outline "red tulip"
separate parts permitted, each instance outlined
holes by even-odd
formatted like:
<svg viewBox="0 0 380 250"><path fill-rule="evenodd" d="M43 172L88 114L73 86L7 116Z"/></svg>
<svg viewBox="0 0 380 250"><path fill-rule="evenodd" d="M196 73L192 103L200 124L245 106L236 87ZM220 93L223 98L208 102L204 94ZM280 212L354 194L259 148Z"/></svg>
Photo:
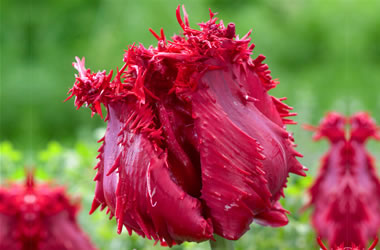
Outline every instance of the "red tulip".
<svg viewBox="0 0 380 250"><path fill-rule="evenodd" d="M79 227L76 220L76 215L79 209L79 205L71 203L65 194L64 189L59 187L53 188L46 184L34 184L33 175L29 174L25 185L15 184L7 188L0 188L0 219L1 223L0 230L0 249L19 250L33 250L37 249L42 250L49 250L53 249L62 250L86 250L95 249L88 238Z"/></svg>
<svg viewBox="0 0 380 250"><path fill-rule="evenodd" d="M354 244L351 245L351 247L345 247L343 243L340 244L340 245L330 249L333 250L364 250L364 248L359 246L357 246ZM378 237L375 238L375 239L369 247L368 250L374 250L376 245L377 245L378 241ZM317 241L320 246L322 250L327 250L326 246L325 246L320 238L317 238Z"/></svg>
<svg viewBox="0 0 380 250"><path fill-rule="evenodd" d="M104 104L107 110L107 130L100 150L95 197L92 212L99 206L108 207L111 214L117 217L120 232L123 224L128 230L169 245L186 241L202 241L212 238L213 232L227 239L237 240L248 230L252 220L262 225L281 226L288 224L285 210L278 203L290 171L303 176L305 170L295 157L301 155L294 150L293 138L285 129L285 124L295 123L285 117L294 115L288 111L292 109L282 102L285 98L280 99L270 96L267 92L279 83L271 78L267 65L261 62L266 58L260 54L255 60L250 59L254 45L250 43L249 33L242 38L236 35L233 22L225 26L210 12L210 20L200 24L201 30L190 29L186 11L182 20L178 7L177 18L184 35L175 35L171 41L166 39L163 30L159 35L150 30L158 40L158 47L130 46L124 57L125 63L112 80L112 71L93 73L84 67L84 58L73 64L79 73L69 98L75 96L75 104L78 108L85 104L91 108L92 112L102 114L100 104Z"/></svg>
<svg viewBox="0 0 380 250"><path fill-rule="evenodd" d="M374 161L365 148L365 142L369 137L380 138L377 132L377 128L373 120L365 113L358 113L348 119L337 113L329 113L316 130L316 139L323 137L327 137L331 143L331 147L329 151L322 161L322 166L318 177L310 190L311 198L311 203L314 207L312 218L312 222L317 232L318 236L328 240L330 246L334 247L351 247L355 246L359 249L364 249L371 238L375 238L380 228L380 182L377 176L374 166ZM349 134L349 138L346 138L346 132L345 125L348 123L351 127Z"/></svg>

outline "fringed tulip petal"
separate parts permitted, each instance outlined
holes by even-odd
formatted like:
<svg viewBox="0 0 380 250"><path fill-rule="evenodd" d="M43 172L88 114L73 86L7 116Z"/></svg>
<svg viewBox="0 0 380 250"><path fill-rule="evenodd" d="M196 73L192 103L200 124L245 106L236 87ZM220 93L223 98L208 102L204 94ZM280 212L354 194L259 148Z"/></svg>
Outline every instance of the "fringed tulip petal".
<svg viewBox="0 0 380 250"><path fill-rule="evenodd" d="M176 15L183 34L174 36L169 41L163 32L150 31L158 41L158 46L146 48L142 45L130 45L124 56L124 64L112 80L112 70L108 75L105 71L94 73L85 68L83 59L73 63L79 74L73 87L69 92L71 97L75 95L75 105L79 108L84 104L90 107L93 113L102 114L100 104L104 105L108 112L105 119L108 123L103 145L100 150L96 189L93 209L107 206L119 222L119 232L123 225L129 230L161 242L165 245L179 244L184 241L200 241L211 239L214 232L228 239L238 239L247 231L252 221L271 226L281 226L287 223L285 212L278 204L290 172L304 176L305 168L295 159L301 155L294 150L293 138L285 129L285 125L295 123L288 118L296 114L289 112L292 108L283 103L284 98L277 99L267 93L279 83L271 78L267 65L263 64L264 56L260 55L254 60L250 58L254 45L250 43L249 33L240 40L235 33L235 26L231 23L225 26L215 18L215 13L210 12L210 20L200 24L200 30L190 28L188 16L183 7L184 19L178 6Z"/></svg>

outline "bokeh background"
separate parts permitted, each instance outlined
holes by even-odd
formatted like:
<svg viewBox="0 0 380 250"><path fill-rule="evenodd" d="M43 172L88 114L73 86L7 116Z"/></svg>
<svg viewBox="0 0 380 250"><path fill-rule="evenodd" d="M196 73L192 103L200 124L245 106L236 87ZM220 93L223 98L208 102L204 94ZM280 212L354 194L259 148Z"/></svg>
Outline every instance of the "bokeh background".
<svg viewBox="0 0 380 250"><path fill-rule="evenodd" d="M123 53L129 44L140 42L147 46L157 42L147 29L159 30L162 26L167 36L180 32L175 15L175 9L178 4L185 4L192 27L209 18L208 9L212 9L224 23L234 22L240 35L244 35L249 29L253 28L254 57L261 53L265 55L273 77L279 79L281 83L271 94L279 97L288 96L286 103L294 107L298 115L295 119L299 124L288 127L294 133L299 151L305 155L301 162L309 168L308 177L303 178L292 175L282 205L291 212L289 225L282 228L266 228L253 225L250 231L236 243L236 249L317 249L313 232L309 224L310 211L298 212L308 199L306 189L311 183L319 167L319 158L329 149L326 142L311 143L311 133L303 131L300 124L316 124L327 111L334 110L347 114L362 110L370 112L374 118L380 121L380 15L380 1L372 0L233 0L146 0L142 1L110 0L20 1L2 0L0 7L1 22L0 41L0 185L7 179L22 180L24 165L37 167L37 177L41 180L55 179L57 184L66 184L69 194L82 197L83 205L79 218L81 225L100 249L162 249L152 242L124 232L120 235L116 234L116 221L109 221L104 212L97 211L92 216L88 215L95 185L92 181L97 147L96 141L104 134L105 124L99 117L90 118L90 111L85 109L76 111L72 100L64 103L68 89L73 85L75 72L71 64L76 56L86 56L86 65L95 71L114 69L122 64ZM208 249L208 242L200 244L186 243L172 249ZM380 160L380 143L369 142L369 149Z"/></svg>

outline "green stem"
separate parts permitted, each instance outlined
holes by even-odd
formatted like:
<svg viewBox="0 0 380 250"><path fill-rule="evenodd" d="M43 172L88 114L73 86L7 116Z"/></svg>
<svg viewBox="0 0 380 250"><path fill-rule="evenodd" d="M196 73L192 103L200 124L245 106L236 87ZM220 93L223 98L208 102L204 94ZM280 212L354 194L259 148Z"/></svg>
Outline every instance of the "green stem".
<svg viewBox="0 0 380 250"><path fill-rule="evenodd" d="M210 246L212 250L234 250L234 246L233 241L228 240L221 237L217 235L214 235L214 237L216 241L210 240Z"/></svg>

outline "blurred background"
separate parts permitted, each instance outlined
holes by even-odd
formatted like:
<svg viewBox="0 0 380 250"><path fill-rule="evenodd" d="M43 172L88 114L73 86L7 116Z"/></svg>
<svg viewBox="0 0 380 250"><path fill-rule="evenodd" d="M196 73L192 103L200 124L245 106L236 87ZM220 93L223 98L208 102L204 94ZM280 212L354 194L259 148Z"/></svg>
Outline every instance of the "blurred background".
<svg viewBox="0 0 380 250"><path fill-rule="evenodd" d="M55 179L57 183L66 185L70 194L82 197L83 205L80 216L80 223L100 249L161 249L153 246L154 242L124 233L116 234L116 221L109 221L103 211L88 215L95 185L93 181L97 141L104 133L105 123L98 117L90 118L90 110L82 109L76 112L72 100L65 103L66 93L73 84L75 71L71 65L75 56L86 57L86 66L94 71L114 69L123 65L122 58L127 45L140 42L147 46L157 43L147 28L158 30L163 27L167 36L180 32L175 16L175 10L178 4L185 4L192 28L209 18L209 7L225 23L234 22L240 36L253 29L252 42L256 44L253 57L263 53L274 78L278 78L281 83L271 94L277 97L288 96L287 104L293 106L298 115L295 119L299 124L288 127L294 133L298 149L305 157L300 161L310 169L306 178L291 175L285 198L280 202L291 212L289 225L282 228L266 228L252 225L251 231L236 243L236 249L317 249L308 218L310 210L302 214L298 211L308 200L306 189L311 183L319 167L319 158L329 149L326 142L311 143L311 133L303 131L300 125L305 123L316 124L327 111L335 110L348 115L361 110L369 112L380 122L380 15L380 1L372 0L283 0L180 0L149 0L142 1L110 0L20 1L2 0L0 7L1 22L0 37L0 185L7 179L20 180L24 175L23 170L25 165L37 167L37 178L41 180ZM208 249L208 242L200 244L186 243L172 249ZM369 142L369 150L380 160L380 143Z"/></svg>

